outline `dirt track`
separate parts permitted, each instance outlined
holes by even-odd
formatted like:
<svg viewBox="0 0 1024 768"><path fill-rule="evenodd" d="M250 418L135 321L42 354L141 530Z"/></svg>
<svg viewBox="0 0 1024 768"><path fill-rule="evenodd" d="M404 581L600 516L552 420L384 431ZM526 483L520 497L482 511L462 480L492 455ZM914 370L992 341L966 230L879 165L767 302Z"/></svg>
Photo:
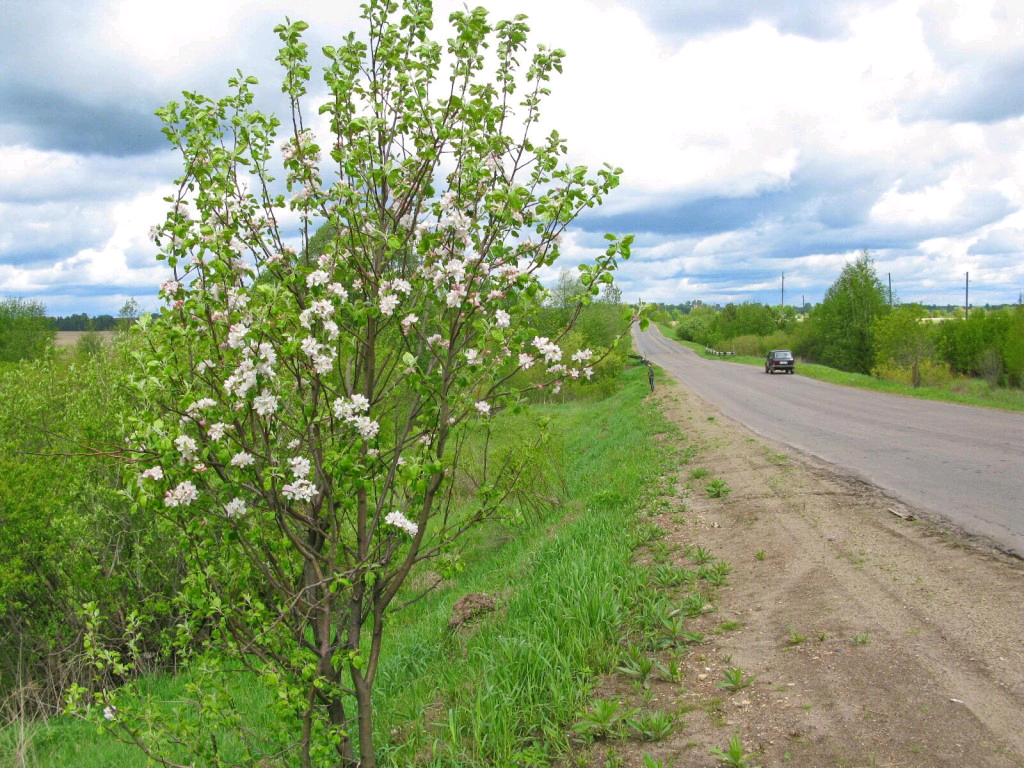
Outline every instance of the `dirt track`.
<svg viewBox="0 0 1024 768"><path fill-rule="evenodd" d="M599 766L610 749L623 766L640 766L643 752L674 766L716 766L708 746L724 747L736 732L749 751L757 751L749 765L810 768L878 766L970 768L1024 766L1024 564L890 499L877 489L788 449L760 439L681 387L665 382L654 396L700 451L681 471L676 498L656 521L670 532L667 540L704 546L734 567L714 609L693 624L713 639L689 651L682 682L656 682L649 706L678 711L687 724L666 741L596 747L590 764ZM757 678L750 686L732 694L716 687L731 666ZM733 491L723 499L710 499L704 489L711 477L723 479ZM687 479L696 466L709 469L708 479Z"/></svg>

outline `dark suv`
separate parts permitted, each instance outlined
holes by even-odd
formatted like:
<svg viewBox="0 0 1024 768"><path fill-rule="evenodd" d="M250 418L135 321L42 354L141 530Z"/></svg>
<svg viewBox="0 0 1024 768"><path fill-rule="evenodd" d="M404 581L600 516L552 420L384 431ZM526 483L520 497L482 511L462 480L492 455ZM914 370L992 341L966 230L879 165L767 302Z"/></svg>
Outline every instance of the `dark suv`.
<svg viewBox="0 0 1024 768"><path fill-rule="evenodd" d="M768 353L765 362L765 373L770 374L779 371L785 372L791 374L795 373L795 364L794 357L791 351L787 350L774 350Z"/></svg>

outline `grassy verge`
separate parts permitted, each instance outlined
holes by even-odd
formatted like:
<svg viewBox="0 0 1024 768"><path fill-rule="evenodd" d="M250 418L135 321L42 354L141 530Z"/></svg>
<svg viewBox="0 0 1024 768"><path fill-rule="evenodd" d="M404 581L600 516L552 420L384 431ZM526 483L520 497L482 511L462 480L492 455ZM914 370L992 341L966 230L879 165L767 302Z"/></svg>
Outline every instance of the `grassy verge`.
<svg viewBox="0 0 1024 768"><path fill-rule="evenodd" d="M984 380L960 378L943 387L915 387L862 374L850 373L821 365L806 363L797 360L798 374L811 378L840 385L930 400L999 408L1007 410L1024 411L1024 390L992 388ZM659 323L658 328L665 337L691 349L703 357L725 363L752 365L763 368L764 360L760 357L740 355L726 357L708 355L702 345L677 339L673 328Z"/></svg>
<svg viewBox="0 0 1024 768"><path fill-rule="evenodd" d="M590 708L594 679L622 664L627 638L634 657L641 638L671 613L654 591L649 565L640 565L636 552L658 538L658 530L639 512L663 490L676 467L671 442L654 438L672 431L647 395L646 371L638 368L624 373L622 389L603 401L534 408L555 421L555 438L548 442L546 458L560 498L539 511L482 527L464 556L462 573L394 616L376 691L376 724L382 765L408 766L545 765L570 750L572 727ZM126 768L147 764L140 754L77 720L57 718L22 731L11 727L0 732L0 764ZM496 610L454 631L447 628L453 604L467 593L485 593L495 598ZM162 676L146 681L153 700L174 701L187 679ZM272 714L270 705L240 680L239 696L247 696L252 728ZM690 601L700 607L710 598L702 592Z"/></svg>

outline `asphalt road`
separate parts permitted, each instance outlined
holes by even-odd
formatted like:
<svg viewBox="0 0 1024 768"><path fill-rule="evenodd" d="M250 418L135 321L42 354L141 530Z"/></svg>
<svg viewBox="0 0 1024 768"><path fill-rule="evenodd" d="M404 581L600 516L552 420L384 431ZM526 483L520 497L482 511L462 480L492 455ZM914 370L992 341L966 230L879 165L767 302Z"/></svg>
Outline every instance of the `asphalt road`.
<svg viewBox="0 0 1024 768"><path fill-rule="evenodd" d="M645 332L633 329L638 352L665 370L703 399L718 406L723 413L762 436L793 447L854 474L883 489L911 506L944 516L968 532L988 537L1005 549L1024 557L1024 414L922 400L844 387L808 379L798 373L766 375L763 368L707 359L665 337L653 325Z"/></svg>

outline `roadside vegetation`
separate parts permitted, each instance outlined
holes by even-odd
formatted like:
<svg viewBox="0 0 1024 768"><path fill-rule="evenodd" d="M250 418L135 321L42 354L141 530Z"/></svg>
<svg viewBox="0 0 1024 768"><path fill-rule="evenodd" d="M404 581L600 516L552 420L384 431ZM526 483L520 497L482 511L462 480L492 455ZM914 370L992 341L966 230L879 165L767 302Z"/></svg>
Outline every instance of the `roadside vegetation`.
<svg viewBox="0 0 1024 768"><path fill-rule="evenodd" d="M646 515L660 508L659 495L669 491L681 457L687 461L697 452L677 450L686 441L646 398L646 370L639 366L624 371L613 395L531 407L530 412L502 414L505 439L516 444L532 439L539 415L553 422L529 490L533 501L477 530L458 558L418 571L405 598L416 599L425 583L433 588L390 618L390 639L381 672L378 716L379 758L383 765L548 764L593 740L657 740L684 726L677 714L641 704L653 681L677 679L681 673L675 651L703 640L688 628L687 618L708 611L729 569L706 550L679 552L659 541L663 533ZM142 766L145 756L88 723L72 717L43 717L45 707L27 706L40 688L7 686L6 726L0 734L0 762L20 766ZM202 660L176 666L155 653L139 694L156 706L176 700L199 681L192 671ZM269 724L279 705L239 667L231 690L252 731ZM84 562L77 567L94 573L94 582L82 584L59 605L40 601L39 612L75 613L72 605L110 580L99 562L91 570ZM595 684L609 675L634 691L641 707L605 701L595 693ZM450 627L454 606L467 595L484 595L483 608ZM93 614L108 622L130 610L112 599ZM156 562L160 547L145 551L136 543L137 558ZM59 534L70 522L63 518L39 524ZM120 525L120 536L146 527L138 521ZM108 623L105 633L127 635L124 624ZM171 585L150 581L145 589L167 591ZM224 733L225 760L231 755L231 734ZM92 620L85 614L68 631ZM65 562L77 550L63 550ZM42 529L31 534L45 541Z"/></svg>

